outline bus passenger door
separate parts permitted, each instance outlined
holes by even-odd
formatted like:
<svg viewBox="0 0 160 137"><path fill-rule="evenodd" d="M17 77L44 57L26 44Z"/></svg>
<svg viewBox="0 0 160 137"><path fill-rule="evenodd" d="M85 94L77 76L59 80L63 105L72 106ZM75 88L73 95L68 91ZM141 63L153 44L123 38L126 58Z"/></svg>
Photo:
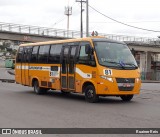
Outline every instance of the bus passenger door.
<svg viewBox="0 0 160 137"><path fill-rule="evenodd" d="M64 90L74 91L75 89L75 60L76 46L65 46L62 48L61 59L61 89Z"/></svg>
<svg viewBox="0 0 160 137"><path fill-rule="evenodd" d="M70 46L70 50L68 58L69 58L68 61L69 61L68 64L68 90L72 91L75 90L75 55L77 46Z"/></svg>
<svg viewBox="0 0 160 137"><path fill-rule="evenodd" d="M68 90L68 60L69 50L69 46L65 47L62 47L61 60L61 89L64 90Z"/></svg>

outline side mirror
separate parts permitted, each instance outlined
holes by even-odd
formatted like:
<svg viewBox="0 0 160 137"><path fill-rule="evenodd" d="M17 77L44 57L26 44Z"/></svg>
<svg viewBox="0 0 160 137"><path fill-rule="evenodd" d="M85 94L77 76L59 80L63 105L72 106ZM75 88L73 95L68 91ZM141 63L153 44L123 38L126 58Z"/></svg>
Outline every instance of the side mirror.
<svg viewBox="0 0 160 137"><path fill-rule="evenodd" d="M90 55L92 52L92 47L88 44L86 44L85 47L85 53Z"/></svg>

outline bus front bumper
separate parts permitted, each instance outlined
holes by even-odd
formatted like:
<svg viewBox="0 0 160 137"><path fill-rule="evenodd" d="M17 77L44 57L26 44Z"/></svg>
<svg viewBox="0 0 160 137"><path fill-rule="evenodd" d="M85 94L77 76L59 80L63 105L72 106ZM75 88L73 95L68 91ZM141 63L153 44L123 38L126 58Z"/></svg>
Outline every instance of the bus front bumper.
<svg viewBox="0 0 160 137"><path fill-rule="evenodd" d="M108 80L104 79L100 81L102 82L97 83L97 89L96 93L99 95L113 95L117 96L122 95L128 95L139 94L140 92L141 84L141 80L138 78L119 78L121 79L117 81L116 78L113 78ZM132 82L133 80L131 79L134 79L134 82ZM126 81L128 80L129 82Z"/></svg>

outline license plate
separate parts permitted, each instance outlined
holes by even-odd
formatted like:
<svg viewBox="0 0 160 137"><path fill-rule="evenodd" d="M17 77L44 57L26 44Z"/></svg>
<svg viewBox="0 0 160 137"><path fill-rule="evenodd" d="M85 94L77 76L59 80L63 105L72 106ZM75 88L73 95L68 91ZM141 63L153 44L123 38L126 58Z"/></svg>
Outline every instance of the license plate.
<svg viewBox="0 0 160 137"><path fill-rule="evenodd" d="M129 83L123 83L123 87L131 87L131 84Z"/></svg>

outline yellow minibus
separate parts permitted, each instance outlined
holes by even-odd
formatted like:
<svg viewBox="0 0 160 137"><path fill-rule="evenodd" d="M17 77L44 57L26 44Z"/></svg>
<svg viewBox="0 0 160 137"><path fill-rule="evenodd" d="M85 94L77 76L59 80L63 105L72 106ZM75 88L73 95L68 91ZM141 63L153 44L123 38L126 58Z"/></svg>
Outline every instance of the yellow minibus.
<svg viewBox="0 0 160 137"><path fill-rule="evenodd" d="M130 101L134 95L140 93L141 82L140 75L140 71L134 58L130 50L126 44L122 42L111 40L107 38L98 36L92 36L92 37L73 39L51 41L25 44L20 45L17 54L16 58L15 71L15 79L17 83L27 86L33 87L35 92L38 94L42 94L46 93L49 89L54 90L58 90L63 93L67 93L71 92L84 94L86 101L91 102L97 102L100 95L101 96L115 96L120 97L124 101Z"/></svg>

